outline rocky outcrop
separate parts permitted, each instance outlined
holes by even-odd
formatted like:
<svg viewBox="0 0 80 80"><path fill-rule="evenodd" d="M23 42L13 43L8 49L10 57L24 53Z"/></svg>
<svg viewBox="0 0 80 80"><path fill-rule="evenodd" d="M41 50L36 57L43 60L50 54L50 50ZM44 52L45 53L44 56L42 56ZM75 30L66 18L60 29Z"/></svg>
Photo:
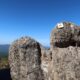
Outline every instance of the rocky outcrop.
<svg viewBox="0 0 80 80"><path fill-rule="evenodd" d="M56 27L52 32L51 35L51 43L52 59L52 63L53 67L52 68L52 72L49 73L54 77L51 77L51 80L80 80L80 28L75 25L71 23L65 22L61 23L64 24L59 26L64 26L62 27L58 27L59 25L57 26Z"/></svg>
<svg viewBox="0 0 80 80"><path fill-rule="evenodd" d="M58 26L56 26L56 28L52 31L51 36L51 45L54 44L54 46L61 47L74 46L75 46L77 42L77 45L80 45L79 43L80 39L80 28L78 26L68 22L63 22L63 28L58 28Z"/></svg>
<svg viewBox="0 0 80 80"><path fill-rule="evenodd" d="M44 47L39 43L33 39L29 37L24 37L20 39L15 41L10 47L9 52L9 62L11 70L11 74L12 80L80 80L80 28L76 25L70 22L64 22L57 24L55 28L52 30L50 38L50 49L48 49Z"/></svg>
<svg viewBox="0 0 80 80"><path fill-rule="evenodd" d="M44 80L43 72L41 68L41 51L40 44L34 40L28 37L23 37L25 38L22 38L14 42L13 43L10 48L9 55L9 62L11 69L11 75L13 80Z"/></svg>

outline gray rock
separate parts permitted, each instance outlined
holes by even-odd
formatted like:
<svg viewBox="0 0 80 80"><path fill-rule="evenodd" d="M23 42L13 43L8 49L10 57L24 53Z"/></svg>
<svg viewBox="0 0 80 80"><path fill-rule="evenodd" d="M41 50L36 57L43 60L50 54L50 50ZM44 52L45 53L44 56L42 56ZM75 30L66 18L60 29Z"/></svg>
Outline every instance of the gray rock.
<svg viewBox="0 0 80 80"><path fill-rule="evenodd" d="M28 37L23 37L25 38L22 38L18 40L17 40L14 42L13 43L10 47L9 52L9 61L11 72L11 74L12 80L44 80L44 77L43 72L41 68L41 51L40 44L34 40Z"/></svg>
<svg viewBox="0 0 80 80"><path fill-rule="evenodd" d="M52 58L52 54L50 50L43 47L41 47L41 55L42 53L41 60L41 68L43 71L44 76L44 80L49 80L49 69L51 65L50 62L51 64Z"/></svg>
<svg viewBox="0 0 80 80"><path fill-rule="evenodd" d="M56 25L56 27L53 31L52 29L50 40L50 49L47 49L41 45L41 44L34 40L29 37L25 37L15 41L10 47L9 52L9 65L10 63L11 74L12 80L80 80L80 28L76 25L70 22L63 22L61 23Z"/></svg>
<svg viewBox="0 0 80 80"><path fill-rule="evenodd" d="M56 26L56 28L52 31L51 36L51 40L50 44L51 46L50 48L52 52L52 66L51 70L53 71L50 71L50 80L80 80L80 42L79 44L80 40L80 28L77 26L71 23L65 22L61 23L64 24L59 26L61 27Z"/></svg>

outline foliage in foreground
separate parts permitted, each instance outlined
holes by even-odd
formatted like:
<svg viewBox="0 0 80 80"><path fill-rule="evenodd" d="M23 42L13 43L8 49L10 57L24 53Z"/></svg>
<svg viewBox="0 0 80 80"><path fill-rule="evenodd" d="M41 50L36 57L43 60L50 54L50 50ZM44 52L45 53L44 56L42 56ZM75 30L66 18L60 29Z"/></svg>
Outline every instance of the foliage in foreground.
<svg viewBox="0 0 80 80"><path fill-rule="evenodd" d="M0 53L1 54L0 57L0 69L2 69L9 68L8 59L8 55L2 55L2 53Z"/></svg>

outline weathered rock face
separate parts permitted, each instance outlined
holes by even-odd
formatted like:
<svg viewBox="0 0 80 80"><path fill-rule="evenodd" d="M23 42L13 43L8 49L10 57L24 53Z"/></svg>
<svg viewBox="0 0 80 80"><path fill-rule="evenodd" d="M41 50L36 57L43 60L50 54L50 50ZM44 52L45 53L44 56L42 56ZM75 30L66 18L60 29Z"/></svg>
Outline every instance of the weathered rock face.
<svg viewBox="0 0 80 80"><path fill-rule="evenodd" d="M25 37L18 40L14 42L13 43L10 47L9 54L9 64L10 64L12 80L80 80L80 28L72 23L68 22L62 22L64 23L57 24L56 28L51 32L50 45L50 49L47 49L41 45L41 44L34 40L28 37Z"/></svg>
<svg viewBox="0 0 80 80"><path fill-rule="evenodd" d="M44 80L43 72L41 68L41 51L40 44L34 40L28 37L24 37L26 38L22 38L16 41L11 45L9 53L9 62L11 70L11 72L12 80Z"/></svg>
<svg viewBox="0 0 80 80"><path fill-rule="evenodd" d="M51 80L80 80L80 42L79 44L80 40L80 31L79 27L76 27L78 26L71 24L73 23L69 23L63 22L65 23L61 23L63 24L59 26L61 27L58 27L59 25L52 31L51 36L51 43L52 59L52 66L53 64L52 69L51 73L50 71L50 76Z"/></svg>
<svg viewBox="0 0 80 80"><path fill-rule="evenodd" d="M62 28L58 28L58 26L56 26L56 28L52 31L51 36L51 45L54 44L54 46L61 47L66 47L71 45L72 47L74 45L75 46L77 42L79 46L80 38L80 28L75 25L71 23L65 22L63 22L63 27Z"/></svg>
<svg viewBox="0 0 80 80"><path fill-rule="evenodd" d="M44 80L49 80L49 69L51 65L50 62L51 64L52 58L52 54L50 50L45 48L41 47L41 55L42 53L41 60L41 67L43 71L44 76Z"/></svg>

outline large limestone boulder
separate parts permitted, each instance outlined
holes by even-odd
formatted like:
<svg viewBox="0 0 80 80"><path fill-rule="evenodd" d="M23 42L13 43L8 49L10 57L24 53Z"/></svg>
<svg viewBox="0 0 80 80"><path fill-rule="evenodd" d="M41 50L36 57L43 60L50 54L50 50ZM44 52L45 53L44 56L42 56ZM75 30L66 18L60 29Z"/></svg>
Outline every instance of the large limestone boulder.
<svg viewBox="0 0 80 80"><path fill-rule="evenodd" d="M55 29L51 32L50 44L51 46L50 48L52 52L52 65L53 65L51 70L53 71L50 71L50 80L80 80L80 28L72 23L68 22L63 22L59 24L58 24Z"/></svg>
<svg viewBox="0 0 80 80"><path fill-rule="evenodd" d="M23 37L25 38L22 38L18 40L17 40L14 42L13 43L10 47L9 52L9 61L11 72L11 74L12 80L44 80L43 72L41 68L41 51L40 44L36 41L28 37Z"/></svg>

